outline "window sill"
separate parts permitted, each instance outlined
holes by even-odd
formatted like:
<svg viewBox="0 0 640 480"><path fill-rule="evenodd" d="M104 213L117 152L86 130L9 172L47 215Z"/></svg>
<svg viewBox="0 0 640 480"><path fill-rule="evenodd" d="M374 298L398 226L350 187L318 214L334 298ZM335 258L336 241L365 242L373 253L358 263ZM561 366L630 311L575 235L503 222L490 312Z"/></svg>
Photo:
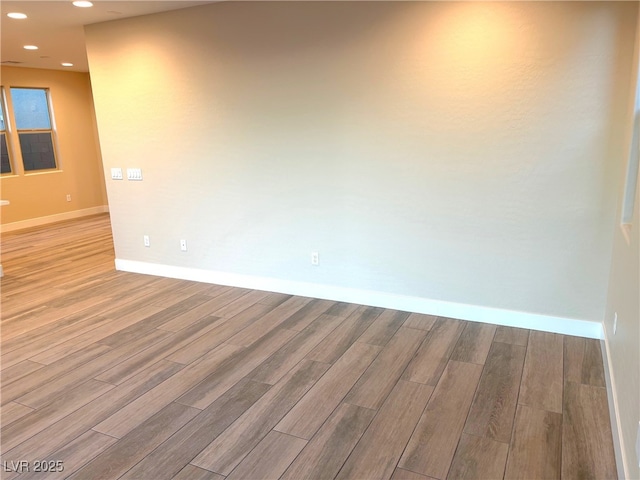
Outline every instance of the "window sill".
<svg viewBox="0 0 640 480"><path fill-rule="evenodd" d="M49 169L47 170L35 171L27 173L25 171L24 176L27 177L43 175L61 173L63 173L63 170L59 169Z"/></svg>

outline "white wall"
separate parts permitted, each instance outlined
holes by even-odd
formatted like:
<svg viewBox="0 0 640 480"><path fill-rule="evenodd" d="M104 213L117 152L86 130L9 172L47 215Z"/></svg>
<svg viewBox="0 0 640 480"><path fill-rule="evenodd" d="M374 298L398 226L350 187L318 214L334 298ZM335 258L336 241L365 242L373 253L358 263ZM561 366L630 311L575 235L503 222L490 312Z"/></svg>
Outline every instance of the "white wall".
<svg viewBox="0 0 640 480"><path fill-rule="evenodd" d="M88 55L105 167L142 167L144 182L107 181L117 259L129 260L392 293L429 299L601 322L604 317L621 162L622 125L629 81L637 6L631 2L463 2L283 2L224 2L184 10L93 25L86 28ZM310 266L310 251L320 251L320 267ZM180 253L178 239L187 238L190 252ZM143 247L142 234L151 235L152 248Z"/></svg>
<svg viewBox="0 0 640 480"><path fill-rule="evenodd" d="M619 176L619 209L614 239L613 255L607 307L604 325L610 375L613 386L614 401L617 411L616 426L619 431L622 458L625 469L624 478L640 479L640 459L635 450L636 438L640 433L640 234L640 198L637 187L634 196L628 195L624 187L628 181L639 180L637 170L625 168ZM626 136L623 153L625 160L638 162L640 130L640 78L635 78L626 89L631 93L627 106L627 127L623 130ZM640 43L640 28L636 35L636 51L633 64L636 75L639 67ZM623 214L624 206L630 207L627 212L632 212L629 225L621 226ZM617 328L614 334L614 319L617 313ZM640 13L637 18L640 27Z"/></svg>

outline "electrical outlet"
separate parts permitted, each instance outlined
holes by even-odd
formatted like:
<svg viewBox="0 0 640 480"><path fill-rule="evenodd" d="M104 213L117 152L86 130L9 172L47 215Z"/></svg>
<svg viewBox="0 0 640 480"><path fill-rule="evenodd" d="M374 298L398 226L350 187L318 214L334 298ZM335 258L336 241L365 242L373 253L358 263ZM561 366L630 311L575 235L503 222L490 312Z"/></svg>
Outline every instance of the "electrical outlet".
<svg viewBox="0 0 640 480"><path fill-rule="evenodd" d="M639 421L637 434L636 443L636 452L638 464L639 468L640 466L640 421Z"/></svg>
<svg viewBox="0 0 640 480"><path fill-rule="evenodd" d="M122 169L120 168L111 168L111 178L114 180L123 180L123 176Z"/></svg>
<svg viewBox="0 0 640 480"><path fill-rule="evenodd" d="M71 202L71 194L67 194L66 196L66 200L67 202Z"/></svg>
<svg viewBox="0 0 640 480"><path fill-rule="evenodd" d="M150 247L150 237L148 235L144 235L143 238L143 242L145 247Z"/></svg>
<svg viewBox="0 0 640 480"><path fill-rule="evenodd" d="M186 252L187 250L187 243L186 239L181 239L180 242L180 247L181 251Z"/></svg>
<svg viewBox="0 0 640 480"><path fill-rule="evenodd" d="M317 251L313 251L312 253L311 251L311 264L314 266L318 266L319 264L319 254Z"/></svg>
<svg viewBox="0 0 640 480"><path fill-rule="evenodd" d="M618 312L614 313L613 331L614 336L615 335L617 330L617 322L618 316L617 318L617 313Z"/></svg>

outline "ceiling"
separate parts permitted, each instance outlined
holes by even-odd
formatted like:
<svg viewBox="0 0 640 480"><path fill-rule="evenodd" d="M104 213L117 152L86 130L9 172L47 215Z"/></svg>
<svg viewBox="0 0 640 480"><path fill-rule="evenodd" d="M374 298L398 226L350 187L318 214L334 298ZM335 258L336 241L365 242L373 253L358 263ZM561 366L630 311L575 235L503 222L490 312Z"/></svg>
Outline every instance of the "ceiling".
<svg viewBox="0 0 640 480"><path fill-rule="evenodd" d="M94 7L82 8L73 6L71 0L65 1L9 1L1 0L0 5L0 60L3 65L37 68L83 71L88 71L83 25L183 8L209 3L212 1L165 0L129 1L105 1L93 0ZM9 12L20 12L26 14L29 18L21 20L6 17ZM23 49L23 45L36 45L40 49L31 51ZM73 67L62 67L61 62L74 63Z"/></svg>

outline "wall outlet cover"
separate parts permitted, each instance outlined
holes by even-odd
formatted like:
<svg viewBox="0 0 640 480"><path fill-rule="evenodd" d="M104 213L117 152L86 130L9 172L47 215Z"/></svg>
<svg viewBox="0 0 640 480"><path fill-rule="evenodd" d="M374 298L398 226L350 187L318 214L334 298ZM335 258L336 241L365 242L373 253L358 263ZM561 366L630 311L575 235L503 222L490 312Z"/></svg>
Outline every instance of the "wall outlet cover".
<svg viewBox="0 0 640 480"><path fill-rule="evenodd" d="M636 453L638 465L640 468L640 422L639 420L638 427L638 428L636 440Z"/></svg>

